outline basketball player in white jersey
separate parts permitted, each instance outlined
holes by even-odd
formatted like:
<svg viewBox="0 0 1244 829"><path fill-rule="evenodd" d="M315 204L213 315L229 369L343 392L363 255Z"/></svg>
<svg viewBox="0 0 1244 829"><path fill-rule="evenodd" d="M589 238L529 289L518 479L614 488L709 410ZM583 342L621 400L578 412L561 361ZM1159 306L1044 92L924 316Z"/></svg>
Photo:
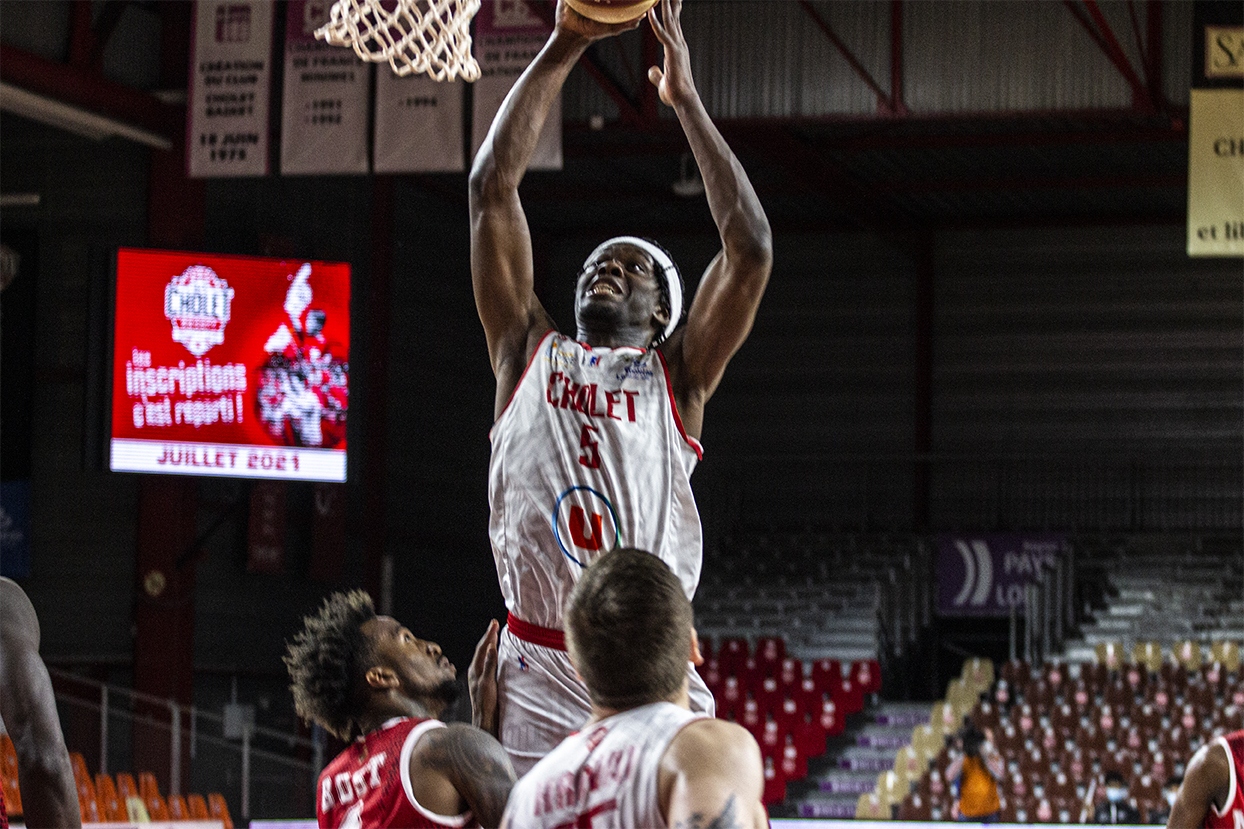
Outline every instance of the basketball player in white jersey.
<svg viewBox="0 0 1244 829"><path fill-rule="evenodd" d="M591 715L586 725L555 748L516 785L507 804L504 825L516 829L550 829L567 826L616 827L766 827L768 818L761 803L764 773L757 741L741 726L689 711L686 659L699 660L691 606L677 577L657 558L640 550L619 549L601 555L585 571L572 592L565 618L570 658L586 682L591 701Z"/></svg>
<svg viewBox="0 0 1244 829"><path fill-rule="evenodd" d="M674 108L699 167L722 248L706 269L682 327L682 281L670 256L654 242L621 236L601 244L587 259L575 285L577 335L561 335L534 293L531 239L518 191L546 117L568 73L592 42L638 25L640 21L614 26L588 21L559 1L555 31L507 96L475 160L470 180L471 247L474 290L497 384L490 470L491 540L509 619L499 644L500 736L520 775L588 717L590 699L566 658L561 612L570 589L596 554L621 546L644 548L668 563L691 598L699 581L702 554L701 526L689 479L702 451L698 441L705 407L731 358L748 335L772 265L770 225L744 171L710 119L695 88L680 22L681 0L664 0L647 16L665 51L664 67L648 70L662 101ZM698 676L688 667L693 709L712 713L712 697Z"/></svg>
<svg viewBox="0 0 1244 829"><path fill-rule="evenodd" d="M420 640L393 618L377 615L369 595L361 591L331 594L318 612L305 618L303 627L287 647L286 661L297 714L351 744L323 769L315 793L319 829L435 829L439 827L497 826L515 777L507 755L492 734L467 724L440 722L439 717L457 695L456 671L435 643ZM469 672L474 719L488 730L491 704L478 702L492 693L494 621L478 648Z"/></svg>

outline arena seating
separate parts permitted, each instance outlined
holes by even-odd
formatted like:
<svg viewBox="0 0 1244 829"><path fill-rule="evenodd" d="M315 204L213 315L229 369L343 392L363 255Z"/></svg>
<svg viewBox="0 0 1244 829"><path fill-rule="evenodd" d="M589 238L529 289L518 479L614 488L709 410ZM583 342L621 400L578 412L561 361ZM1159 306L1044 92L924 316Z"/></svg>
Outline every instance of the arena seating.
<svg viewBox="0 0 1244 829"><path fill-rule="evenodd" d="M112 774L101 772L91 775L82 753L70 752L70 760L78 795L82 823L127 824L179 820L219 820L226 829L234 829L226 799L219 793L209 793L206 799L200 794L190 794L184 800L181 795L169 794L167 802L160 792L156 778L151 772L139 772L136 779L132 773L123 771ZM18 785L16 752L8 735L0 732L0 780L3 784L5 801L10 816L20 816L22 812L20 791Z"/></svg>
<svg viewBox="0 0 1244 829"><path fill-rule="evenodd" d="M1188 757L1211 736L1244 727L1244 674L1240 667L1238 642L1216 642L1209 649L1186 640L1171 649L1157 649L1161 661L1146 664L1132 659L1034 666L1021 661L1004 663L996 681L983 684L970 676L976 668L965 663L964 676L948 685L947 699L935 707L930 725L913 731L911 752L899 752L902 760L860 800L858 816L920 820L948 819L953 799L944 772L950 760L944 740L966 713L980 729L989 729L1006 763L1006 776L1001 785L1004 821L1065 823L1079 822L1082 812L1090 813L1103 796L1105 773L1118 769L1130 783L1130 795L1144 818L1161 806L1161 789L1168 776L1181 771ZM1120 643L1103 643L1102 653L1112 660L1125 651ZM1150 657L1156 646L1150 644L1135 652Z"/></svg>
<svg viewBox="0 0 1244 829"><path fill-rule="evenodd" d="M718 641L740 639L756 643L768 636L781 635L786 654L810 664L827 658L844 664L875 661L883 626L889 621L884 611L891 603L910 605L910 591L928 582L920 566L912 566L924 553L912 536L860 538L820 533L786 534L756 534L733 540L726 551L707 553L702 582L695 598L696 620L700 634ZM895 622L907 619L907 614L895 614Z"/></svg>
<svg viewBox="0 0 1244 829"><path fill-rule="evenodd" d="M869 711L879 722L858 716L881 690L880 644L890 615L907 625L916 584L923 553L912 536L849 536L808 532L796 534L750 533L731 540L722 550L706 552L705 574L695 599L696 623L707 658L700 672L717 700L718 716L739 722L756 736L765 759L767 805L783 801L788 784L808 777L808 760L824 754L828 739L842 735L851 716L861 729L890 729L895 714ZM863 751L884 750L866 743L890 738L873 733L858 735ZM840 781L811 781L840 791ZM904 605L903 613L886 614L888 607Z"/></svg>
<svg viewBox="0 0 1244 829"><path fill-rule="evenodd" d="M759 637L753 650L749 641L737 636L715 643L707 637L700 642L705 661L698 670L716 700L718 717L740 723L758 739L765 764L765 802L769 804L783 801L787 783L806 777L808 759L824 753L828 738L842 733L846 717L864 709L865 699L880 690L880 666L874 658L846 664L826 658L808 665L786 653L786 642L779 637Z"/></svg>
<svg viewBox="0 0 1244 829"><path fill-rule="evenodd" d="M1102 657L1099 650L1108 643L1120 647L1130 656L1138 644L1157 641L1165 646L1184 640L1244 642L1244 604L1240 589L1240 553L1238 541L1215 545L1207 539L1172 553L1168 542L1146 546L1141 540L1131 539L1126 546L1108 547L1084 545L1077 555L1077 568L1106 573L1105 607L1079 628L1082 637L1065 643L1064 658L1071 662L1091 662Z"/></svg>

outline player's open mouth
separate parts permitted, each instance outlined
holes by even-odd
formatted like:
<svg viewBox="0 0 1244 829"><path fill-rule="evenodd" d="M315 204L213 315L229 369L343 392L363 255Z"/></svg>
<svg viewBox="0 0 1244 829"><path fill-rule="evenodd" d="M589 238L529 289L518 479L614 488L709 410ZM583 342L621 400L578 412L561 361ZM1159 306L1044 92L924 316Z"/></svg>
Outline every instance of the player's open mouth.
<svg viewBox="0 0 1244 829"><path fill-rule="evenodd" d="M586 297L607 296L619 297L622 295L620 289L610 282L601 280L597 282L589 287L585 294Z"/></svg>

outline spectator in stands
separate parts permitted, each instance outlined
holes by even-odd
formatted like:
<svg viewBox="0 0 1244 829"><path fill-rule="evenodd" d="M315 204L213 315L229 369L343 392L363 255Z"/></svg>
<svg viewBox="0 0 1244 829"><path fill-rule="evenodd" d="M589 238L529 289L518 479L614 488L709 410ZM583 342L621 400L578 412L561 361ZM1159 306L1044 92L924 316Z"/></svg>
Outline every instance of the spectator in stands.
<svg viewBox="0 0 1244 829"><path fill-rule="evenodd" d="M6 578L0 578L0 716L15 747L24 823L28 827L81 827L81 816L72 768L60 724L53 690L47 669L39 654L41 631L33 606L20 586Z"/></svg>
<svg viewBox="0 0 1244 829"><path fill-rule="evenodd" d="M458 694L455 669L436 644L420 640L393 618L376 614L370 596L358 590L330 595L318 613L304 618L304 626L287 648L286 663L297 713L305 720L317 722L340 739L353 742L321 772L315 801L320 829L348 826L393 827L499 825L515 776L507 755L494 736L496 708L495 662L498 627L494 620L480 642L468 674L474 719L483 729L460 723L445 724L438 719Z"/></svg>
<svg viewBox="0 0 1244 829"><path fill-rule="evenodd" d="M1172 775L1164 783L1162 794L1163 799L1162 805L1148 813L1148 823L1165 826L1169 819L1179 788L1182 783L1182 777Z"/></svg>
<svg viewBox="0 0 1244 829"><path fill-rule="evenodd" d="M965 716L963 727L951 739L951 760L946 770L946 779L956 782L958 796L955 806L956 819L965 822L991 823L999 821L1001 808L997 782L1002 779L1006 763L996 748L990 730L981 731Z"/></svg>
<svg viewBox="0 0 1244 829"><path fill-rule="evenodd" d="M1129 800L1129 788L1127 780L1120 771L1112 769L1106 773L1105 780L1106 801L1097 806L1094 815L1094 822L1105 825L1127 824L1132 825L1141 823L1140 811Z"/></svg>

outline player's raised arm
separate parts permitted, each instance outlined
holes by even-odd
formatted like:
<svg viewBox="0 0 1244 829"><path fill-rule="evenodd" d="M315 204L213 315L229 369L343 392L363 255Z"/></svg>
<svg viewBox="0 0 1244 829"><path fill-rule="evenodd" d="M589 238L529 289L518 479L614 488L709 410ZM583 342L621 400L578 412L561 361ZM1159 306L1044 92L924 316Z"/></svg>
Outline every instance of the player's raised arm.
<svg viewBox="0 0 1244 829"><path fill-rule="evenodd" d="M555 29L546 44L508 93L475 159L470 177L469 196L472 276L477 307L486 334L492 367L498 380L498 414L520 376L534 342L529 341L551 326L551 321L534 295L531 237L517 190L530 162L549 111L572 67L593 41L636 27L640 21L611 26L585 19L559 1Z"/></svg>
<svg viewBox="0 0 1244 829"><path fill-rule="evenodd" d="M667 826L682 829L717 827L721 829L761 829L769 824L761 801L764 783L761 755L754 739L740 726L717 719L705 719L686 725L673 740L663 757L658 782L658 797Z"/></svg>
<svg viewBox="0 0 1244 829"><path fill-rule="evenodd" d="M681 0L662 0L647 16L664 49L664 69L651 67L648 78L657 86L661 100L674 108L701 173L710 210L721 238L722 250L709 265L699 285L683 333L674 335L664 349L669 356L682 418L689 433L698 436L702 405L717 387L726 366L749 333L772 266L772 241L769 223L744 169L712 122L698 94L691 73L688 49L680 24Z"/></svg>
<svg viewBox="0 0 1244 829"><path fill-rule="evenodd" d="M499 827L511 789L517 779L507 754L495 738L479 729L465 724L454 723L442 728L433 729L419 739L411 753L409 769L415 799L421 804L441 814L460 814L464 803L482 827Z"/></svg>
<svg viewBox="0 0 1244 829"><path fill-rule="evenodd" d="M69 758L61 729L49 674L39 654L40 628L34 609L24 591L10 579L0 579L0 714L16 750L25 824L30 827L79 827L81 819L77 794Z"/></svg>
<svg viewBox="0 0 1244 829"><path fill-rule="evenodd" d="M1223 749L1220 743L1214 741L1200 748L1189 761L1184 779L1178 791L1167 822L1168 829L1181 829L1201 826L1212 808L1225 810L1230 787L1231 767L1233 760Z"/></svg>

